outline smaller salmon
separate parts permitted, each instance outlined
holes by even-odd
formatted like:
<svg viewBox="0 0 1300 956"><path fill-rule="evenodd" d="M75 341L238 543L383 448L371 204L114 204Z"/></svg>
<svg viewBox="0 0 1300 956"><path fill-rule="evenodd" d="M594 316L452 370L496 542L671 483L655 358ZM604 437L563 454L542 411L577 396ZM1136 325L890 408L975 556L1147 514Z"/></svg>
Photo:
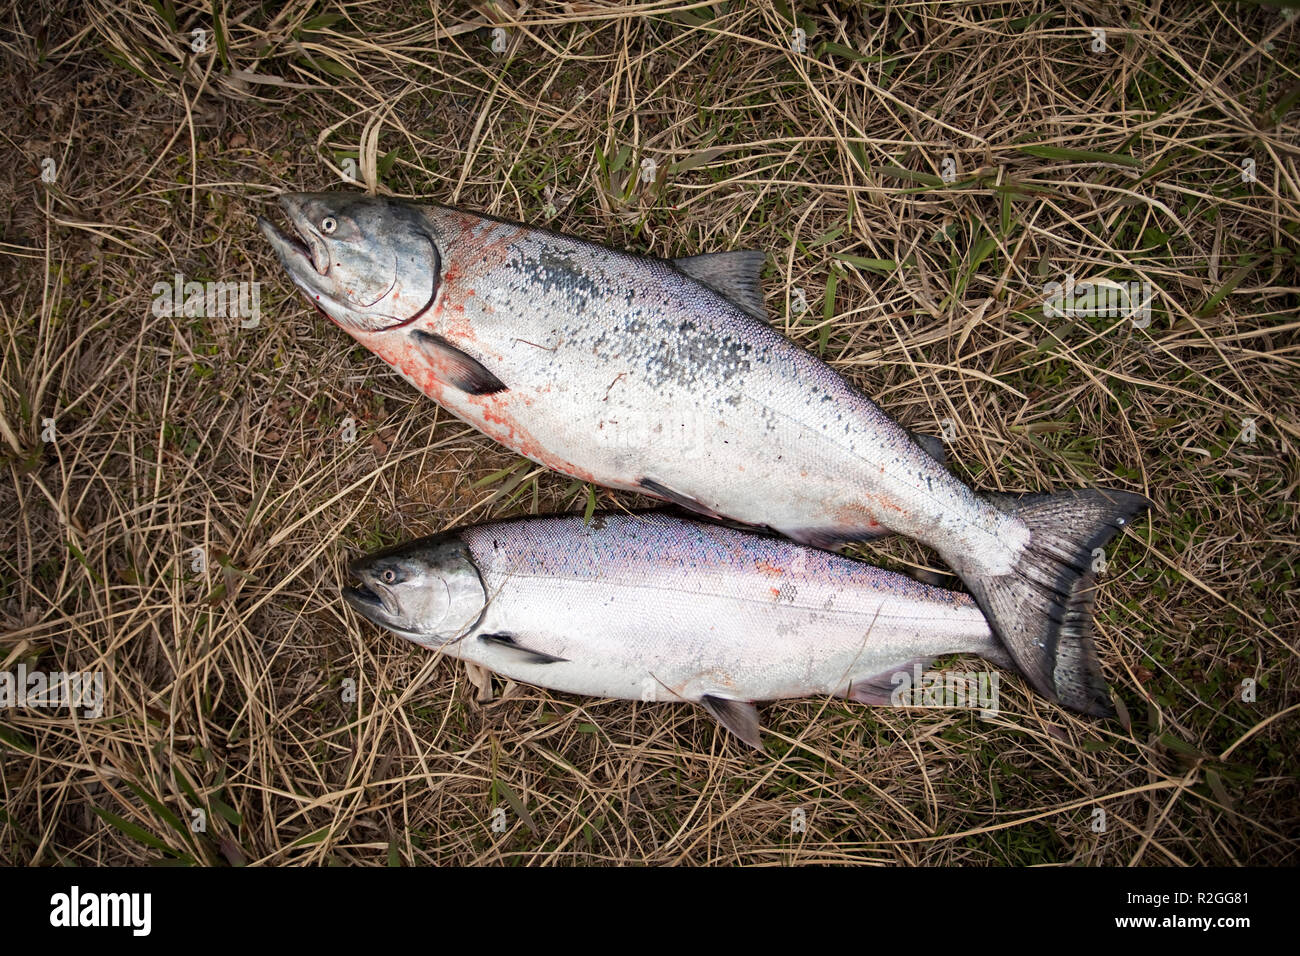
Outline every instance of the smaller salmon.
<svg viewBox="0 0 1300 956"><path fill-rule="evenodd" d="M905 679L940 655L972 653L1002 666L1015 666L972 599L843 557L774 537L653 513L596 515L589 525L578 515L495 522L417 540L356 560L349 569L362 584L344 589L344 598L361 616L416 643L487 668L512 679L572 694L651 701L686 701L698 704L745 743L762 750L756 701L834 694L867 704L887 704Z"/></svg>

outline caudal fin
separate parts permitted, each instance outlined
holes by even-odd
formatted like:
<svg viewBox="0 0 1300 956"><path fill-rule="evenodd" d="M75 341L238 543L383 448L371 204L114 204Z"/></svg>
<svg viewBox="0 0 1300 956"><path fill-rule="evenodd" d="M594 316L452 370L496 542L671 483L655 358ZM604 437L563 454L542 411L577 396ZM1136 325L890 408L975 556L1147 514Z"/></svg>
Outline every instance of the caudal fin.
<svg viewBox="0 0 1300 956"><path fill-rule="evenodd" d="M1114 713L1108 686L1100 670L1093 639L1094 551L1105 546L1116 533L1152 504L1145 497L1127 492L1096 489L1019 496L987 495L987 499L1001 510L1015 515L1027 525L1031 536L1013 570L1005 575L981 578L973 575L965 582L1021 671L1042 694L1070 708L1089 715L1109 716Z"/></svg>

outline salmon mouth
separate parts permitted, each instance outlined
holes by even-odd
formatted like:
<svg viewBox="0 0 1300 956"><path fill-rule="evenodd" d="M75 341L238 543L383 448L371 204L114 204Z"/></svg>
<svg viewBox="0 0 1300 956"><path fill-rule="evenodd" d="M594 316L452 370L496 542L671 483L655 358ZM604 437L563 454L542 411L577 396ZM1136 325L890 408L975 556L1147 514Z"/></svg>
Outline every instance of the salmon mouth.
<svg viewBox="0 0 1300 956"><path fill-rule="evenodd" d="M382 585L372 588L364 576L358 576L362 582L357 586L343 588L343 597L359 612L373 620L377 619L375 614L382 614L392 619L401 617L401 609L390 589Z"/></svg>
<svg viewBox="0 0 1300 956"><path fill-rule="evenodd" d="M406 625L397 609L394 601L390 604L391 598L387 601L384 594L374 591L364 582L356 586L346 586L342 588L342 595L345 601L360 615L372 623L418 643L427 639L427 635Z"/></svg>
<svg viewBox="0 0 1300 956"><path fill-rule="evenodd" d="M319 276L327 276L330 268L330 257L324 241L304 228L290 215L289 220L293 233L286 233L266 218L259 216L257 220L260 229L279 257L290 274L305 273L308 266Z"/></svg>
<svg viewBox="0 0 1300 956"><path fill-rule="evenodd" d="M376 607L383 607L382 598L372 590L363 584L353 587L345 587L343 591L345 599L355 606Z"/></svg>

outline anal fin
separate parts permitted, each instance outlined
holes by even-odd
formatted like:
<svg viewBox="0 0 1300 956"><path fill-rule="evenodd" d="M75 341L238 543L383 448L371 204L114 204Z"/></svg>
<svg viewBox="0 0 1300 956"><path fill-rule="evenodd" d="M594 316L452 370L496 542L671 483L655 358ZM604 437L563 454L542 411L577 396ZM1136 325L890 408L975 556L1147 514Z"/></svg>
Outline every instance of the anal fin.
<svg viewBox="0 0 1300 956"><path fill-rule="evenodd" d="M844 697L859 703L877 706L887 706L893 704L893 696L904 683L910 688L917 667L923 673L928 670L933 662L933 658L923 657L902 662L886 671L855 680L850 686ZM906 681L897 678L897 675L904 675Z"/></svg>
<svg viewBox="0 0 1300 956"><path fill-rule="evenodd" d="M761 728L757 710L752 702L724 698L713 695L703 695L699 701L706 711L726 729L735 735L745 743L758 750L765 753L761 737Z"/></svg>
<svg viewBox="0 0 1300 956"><path fill-rule="evenodd" d="M833 551L847 543L873 540L893 534L889 529L879 524L865 527L840 529L832 528L780 529L780 533L796 542L825 550Z"/></svg>
<svg viewBox="0 0 1300 956"><path fill-rule="evenodd" d="M417 328L410 333L412 339L437 367L441 377L454 387L468 394L475 395L493 394L507 389L506 385L495 375L475 359L440 336Z"/></svg>

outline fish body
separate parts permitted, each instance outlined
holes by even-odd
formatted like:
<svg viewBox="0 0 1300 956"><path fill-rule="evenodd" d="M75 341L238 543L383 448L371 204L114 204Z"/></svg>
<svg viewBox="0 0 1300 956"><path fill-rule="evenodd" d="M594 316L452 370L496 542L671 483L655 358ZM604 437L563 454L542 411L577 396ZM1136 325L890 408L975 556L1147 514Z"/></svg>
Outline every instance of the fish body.
<svg viewBox="0 0 1300 956"><path fill-rule="evenodd" d="M1042 693L1079 711L1101 714L1112 711L1091 640L1092 555L1149 502L1128 492L1086 490L1020 498L977 494L841 375L779 334L763 318L756 253L726 253L671 260L639 256L551 232L464 211L352 194L296 194L280 199L302 242L262 224L297 286L336 323L450 412L523 456L584 480L662 498L699 513L771 528L796 541L826 548L892 531L929 544L961 576L1020 667Z"/></svg>
<svg viewBox="0 0 1300 956"><path fill-rule="evenodd" d="M883 705L905 676L941 654L970 653L1004 664L1010 660L976 604L966 595L933 587L841 556L769 536L657 513L598 515L587 525L579 515L494 522L412 542L357 560L350 569L363 584L343 594L364 617L418 643L518 680L573 694L652 701L684 701L700 704L749 742L758 746L753 702L831 694Z"/></svg>

